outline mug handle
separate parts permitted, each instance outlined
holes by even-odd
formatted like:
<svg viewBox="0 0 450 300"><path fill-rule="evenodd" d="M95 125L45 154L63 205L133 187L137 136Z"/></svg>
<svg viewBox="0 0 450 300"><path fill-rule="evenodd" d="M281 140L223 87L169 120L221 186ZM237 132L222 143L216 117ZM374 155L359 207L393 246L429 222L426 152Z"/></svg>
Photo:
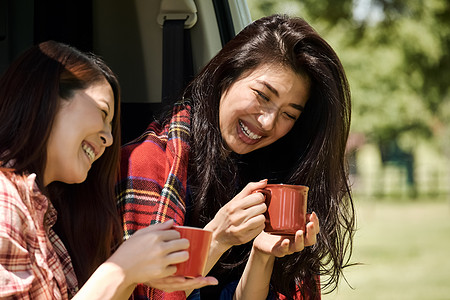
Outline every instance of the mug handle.
<svg viewBox="0 0 450 300"><path fill-rule="evenodd" d="M266 219L265 221L266 229L271 228L269 209L268 210L272 195L271 194L271 190L267 189L258 189L253 192L253 193L257 193L258 192L262 193L265 198L265 203L267 207L267 209L264 215Z"/></svg>

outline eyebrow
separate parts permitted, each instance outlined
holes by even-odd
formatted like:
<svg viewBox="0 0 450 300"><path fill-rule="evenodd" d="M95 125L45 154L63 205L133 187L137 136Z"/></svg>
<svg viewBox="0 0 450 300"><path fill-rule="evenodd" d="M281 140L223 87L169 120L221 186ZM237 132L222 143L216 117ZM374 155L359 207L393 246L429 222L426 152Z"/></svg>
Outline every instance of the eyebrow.
<svg viewBox="0 0 450 300"><path fill-rule="evenodd" d="M267 88L274 94L278 97L279 97L279 94L277 90L271 85L267 82L266 81L258 80L257 81L258 83L263 85Z"/></svg>
<svg viewBox="0 0 450 300"><path fill-rule="evenodd" d="M278 97L279 97L279 94L277 90L271 85L268 82L260 80L257 80L258 83L263 85L267 88L274 94ZM304 106L298 104L292 103L289 104L289 105L294 108L302 112L304 111Z"/></svg>
<svg viewBox="0 0 450 300"><path fill-rule="evenodd" d="M302 112L304 111L304 106L298 104L292 103L289 104L289 105L294 108Z"/></svg>

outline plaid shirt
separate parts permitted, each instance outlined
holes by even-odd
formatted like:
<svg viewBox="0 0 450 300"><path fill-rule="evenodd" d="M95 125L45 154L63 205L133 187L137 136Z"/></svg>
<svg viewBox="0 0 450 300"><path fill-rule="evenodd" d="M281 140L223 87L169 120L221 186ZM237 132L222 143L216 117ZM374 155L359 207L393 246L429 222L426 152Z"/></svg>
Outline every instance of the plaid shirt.
<svg viewBox="0 0 450 300"><path fill-rule="evenodd" d="M77 290L77 280L67 251L62 242L50 227L56 222L56 211L48 200L38 189L34 181L35 175L31 175L27 178L16 175L10 172L6 173L0 170L0 299L67 299L75 294Z"/></svg>

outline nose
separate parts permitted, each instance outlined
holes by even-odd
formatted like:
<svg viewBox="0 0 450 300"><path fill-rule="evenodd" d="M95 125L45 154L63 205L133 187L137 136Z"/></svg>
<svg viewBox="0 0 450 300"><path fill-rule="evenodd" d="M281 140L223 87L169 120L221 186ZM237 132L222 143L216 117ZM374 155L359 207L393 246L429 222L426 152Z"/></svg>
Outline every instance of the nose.
<svg viewBox="0 0 450 300"><path fill-rule="evenodd" d="M106 130L105 130L101 132L100 133L100 138L102 142L103 146L108 147L112 145L113 143L113 136L110 129Z"/></svg>
<svg viewBox="0 0 450 300"><path fill-rule="evenodd" d="M260 124L262 129L266 131L270 131L271 130L275 127L277 116L277 111L275 110L271 110L269 111L265 111L260 114L257 119Z"/></svg>

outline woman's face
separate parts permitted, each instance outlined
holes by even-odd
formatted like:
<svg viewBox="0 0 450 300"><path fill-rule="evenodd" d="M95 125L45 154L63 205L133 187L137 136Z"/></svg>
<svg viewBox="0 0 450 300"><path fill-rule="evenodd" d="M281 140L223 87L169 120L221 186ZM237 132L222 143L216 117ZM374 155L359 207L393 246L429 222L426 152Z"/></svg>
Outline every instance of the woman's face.
<svg viewBox="0 0 450 300"><path fill-rule="evenodd" d="M273 65L263 65L244 75L236 81L222 94L219 109L219 124L222 137L228 148L237 154L245 154L273 143L289 132L302 112L309 96L310 82L306 76L301 76L293 72L290 68Z"/></svg>
<svg viewBox="0 0 450 300"><path fill-rule="evenodd" d="M47 145L47 160L44 172L44 184L47 185L54 181L59 181L70 184L83 182L86 178L89 170L93 162L99 158L104 152L106 147L112 146L113 140L111 129L111 124L114 114L114 97L113 92L109 84L106 80L99 83L96 83L84 90L77 90L69 100L60 99L61 103L60 108L56 116L54 124Z"/></svg>

